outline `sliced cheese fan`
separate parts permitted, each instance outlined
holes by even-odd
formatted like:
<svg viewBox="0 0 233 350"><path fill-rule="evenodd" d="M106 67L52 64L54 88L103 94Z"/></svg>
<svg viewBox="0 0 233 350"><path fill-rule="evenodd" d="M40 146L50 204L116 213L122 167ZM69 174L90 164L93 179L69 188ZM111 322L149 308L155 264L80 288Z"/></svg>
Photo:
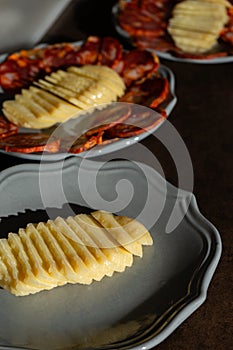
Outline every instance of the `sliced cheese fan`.
<svg viewBox="0 0 233 350"><path fill-rule="evenodd" d="M70 283L90 284L94 281L100 281L105 276L111 277L114 272L123 272L127 267L132 266L134 255L142 257L142 246L154 244L151 235L143 225L134 219L123 216L117 216L107 212L97 211L90 215L82 214L64 219L58 216L55 220L49 220L45 223L41 222L37 224L28 224L25 229L19 229L18 234L10 232L7 239L0 239L0 286L17 296L23 296Z"/></svg>
<svg viewBox="0 0 233 350"><path fill-rule="evenodd" d="M38 129L42 129L50 127L55 124L63 122L88 110L92 111L96 106L113 102L123 95L125 90L125 86L121 77L112 69L106 66L95 66L88 65L81 67L71 67L66 71L59 70L41 79L28 89L23 89L19 95L17 93L14 100L8 100L3 103L3 112L6 118L17 126L22 127Z"/></svg>
<svg viewBox="0 0 233 350"><path fill-rule="evenodd" d="M174 41L176 46L183 51L195 54L203 53L212 49L216 44L221 31L229 20L227 13L227 8L231 6L229 2L225 0L186 0L178 3L174 8L167 29Z"/></svg>

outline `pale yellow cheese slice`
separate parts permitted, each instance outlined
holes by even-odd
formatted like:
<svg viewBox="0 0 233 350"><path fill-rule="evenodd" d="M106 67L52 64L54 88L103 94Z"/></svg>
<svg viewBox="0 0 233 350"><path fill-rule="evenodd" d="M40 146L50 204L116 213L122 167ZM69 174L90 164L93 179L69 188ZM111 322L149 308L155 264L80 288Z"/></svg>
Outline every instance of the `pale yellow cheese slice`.
<svg viewBox="0 0 233 350"><path fill-rule="evenodd" d="M126 266L131 266L133 262L133 255L118 245L118 242L113 239L109 235L107 231L100 225L96 222L89 216L84 214L81 214L74 217L79 229L79 232L82 232L80 228L84 230L101 250L106 257L107 261L110 261L113 265L115 271L122 272L124 271Z"/></svg>
<svg viewBox="0 0 233 350"><path fill-rule="evenodd" d="M19 268L24 274L23 282L29 286L32 287L38 288L39 290L44 288L45 290L48 285L45 281L44 284L41 280L40 282L39 276L35 276L32 270L27 253L25 251L23 246L19 234L9 233L8 238L8 242L10 246L11 250L17 259L18 262L20 266Z"/></svg>
<svg viewBox="0 0 233 350"><path fill-rule="evenodd" d="M65 276L59 271L55 260L53 257L52 253L46 243L43 237L33 224L28 224L26 228L26 233L30 238L33 244L37 250L43 262L42 265L45 270L52 278L56 280L59 285L62 285L68 282Z"/></svg>
<svg viewBox="0 0 233 350"><path fill-rule="evenodd" d="M66 281L70 283L86 283L87 285L87 280L86 276L83 276L83 274L76 274L73 268L69 262L65 253L56 239L50 231L48 227L43 223L39 223L36 227L40 234L43 238L52 254L53 257L56 262L56 266L57 266L59 271L62 275L66 277ZM91 283L91 279L90 282L88 283Z"/></svg>
<svg viewBox="0 0 233 350"><path fill-rule="evenodd" d="M12 252L11 248L9 245L8 241L5 239L0 239L0 250L1 258L5 265L7 269L9 277L7 281L5 277L5 283L1 284L4 288L4 284L6 289L11 291L16 295L22 295L31 293L35 293L41 290L41 288L24 283L25 275L26 271L21 268L21 264Z"/></svg>
<svg viewBox="0 0 233 350"><path fill-rule="evenodd" d="M127 250L134 255L142 257L142 247L139 243L134 241L132 238L124 229L115 219L113 215L110 213L101 211L91 213L91 215L112 235L119 245L121 245Z"/></svg>
<svg viewBox="0 0 233 350"><path fill-rule="evenodd" d="M28 256L32 271L35 277L38 278L52 288L58 285L60 285L59 284L58 280L51 275L46 269L44 265L44 263L38 251L32 241L30 235L26 233L27 232L23 229L19 229L19 236L21 240L24 249Z"/></svg>
<svg viewBox="0 0 233 350"><path fill-rule="evenodd" d="M153 243L152 237L145 227L145 226L141 224L141 223L131 218L124 216L115 216L115 220L119 223L130 236L139 243L143 245L152 245Z"/></svg>
<svg viewBox="0 0 233 350"><path fill-rule="evenodd" d="M78 239L80 243L81 244L86 246L86 247L89 251L95 258L97 262L101 265L104 270L106 275L108 276L112 276L113 272L115 271L116 267L111 261L107 259L107 257L97 245L90 235L75 221L73 217L69 217L65 220L67 224L72 230L74 235L74 240ZM73 242L73 236L71 239L72 239Z"/></svg>
<svg viewBox="0 0 233 350"><path fill-rule="evenodd" d="M99 281L105 276L105 272L103 268L98 263L95 258L88 249L79 238L67 224L64 219L59 217L53 222L49 220L48 224L53 225L53 230L56 235L60 235L60 244L67 257L70 256L71 264L73 259L73 263L75 270L77 274L83 273L89 277L91 283L92 279ZM69 256L68 254L67 247L65 247L65 242L68 247L74 251L69 252ZM79 271L83 269L85 271Z"/></svg>

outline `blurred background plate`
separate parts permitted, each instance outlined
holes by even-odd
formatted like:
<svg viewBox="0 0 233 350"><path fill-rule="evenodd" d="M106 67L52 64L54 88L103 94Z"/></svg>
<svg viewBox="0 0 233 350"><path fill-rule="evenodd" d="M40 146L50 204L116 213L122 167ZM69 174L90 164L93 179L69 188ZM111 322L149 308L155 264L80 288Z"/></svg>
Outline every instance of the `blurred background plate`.
<svg viewBox="0 0 233 350"><path fill-rule="evenodd" d="M219 64L233 62L233 55L229 55L224 57L220 57L205 59L185 58L177 57L171 53L169 52L165 52L153 49L149 47L146 48L154 52L161 58L173 61L180 62L194 63L201 64ZM112 9L112 13L114 25L116 30L120 36L126 40L132 47L133 45L132 39L130 35L130 34L125 31L118 23L118 19L117 19L119 11L119 5L115 4ZM215 48L215 52L224 52L224 45L219 45Z"/></svg>

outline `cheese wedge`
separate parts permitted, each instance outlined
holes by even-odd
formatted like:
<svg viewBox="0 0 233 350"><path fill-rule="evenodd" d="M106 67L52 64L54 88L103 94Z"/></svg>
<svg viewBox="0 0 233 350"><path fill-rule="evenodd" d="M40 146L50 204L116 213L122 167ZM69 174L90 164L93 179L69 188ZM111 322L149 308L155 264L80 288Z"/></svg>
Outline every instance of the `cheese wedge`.
<svg viewBox="0 0 233 350"><path fill-rule="evenodd" d="M144 226L135 220L127 217L119 217L109 213L96 211L91 215L81 214L65 219L58 217L54 220L49 220L45 223L41 222L37 224L28 224L25 229L20 228L18 234L10 232L7 239L0 239L0 286L18 296L33 294L43 290L47 290L70 283L90 284L94 281L100 281L106 276L111 277L114 272L122 272L133 263L133 255L142 256L142 245L151 245L153 241L149 233Z"/></svg>

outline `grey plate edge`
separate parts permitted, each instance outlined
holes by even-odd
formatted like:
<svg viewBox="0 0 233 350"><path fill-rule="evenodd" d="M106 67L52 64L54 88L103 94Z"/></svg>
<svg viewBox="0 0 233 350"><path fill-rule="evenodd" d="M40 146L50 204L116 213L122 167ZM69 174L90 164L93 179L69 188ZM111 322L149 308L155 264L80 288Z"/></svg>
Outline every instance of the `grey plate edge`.
<svg viewBox="0 0 233 350"><path fill-rule="evenodd" d="M171 53L159 51L154 49L147 48L147 49L156 53L158 57L168 60L178 62L188 63L203 64L220 64L233 62L233 55L224 57L219 57L211 59L197 59L183 58L177 57L171 54ZM115 4L112 9L112 14L115 27L116 31L125 39L130 42L132 46L131 37L125 30L120 27L117 21L117 16L119 9L119 5Z"/></svg>
<svg viewBox="0 0 233 350"><path fill-rule="evenodd" d="M215 242L211 241L215 246L215 254L208 266L202 278L201 285L201 290L199 295L194 300L190 302L184 307L177 314L160 333L150 340L140 345L130 348L130 350L148 350L158 345L171 335L183 322L187 319L204 303L207 298L208 289L212 279L221 257L222 251L222 243L221 238L219 232L215 226L204 216L203 216L198 207L196 197L191 193L191 201L189 205L191 206L194 212L201 221L201 223L205 223L213 231L214 235ZM192 213L192 219L195 217Z"/></svg>
<svg viewBox="0 0 233 350"><path fill-rule="evenodd" d="M192 198L189 205L193 210L193 212L200 221L201 225L206 224L213 233L215 241L211 240L212 244L215 244L215 253L202 278L200 294L192 301L187 304L169 323L160 333L150 340L138 345L131 347L130 350L148 350L156 346L166 339L170 335L190 316L204 303L207 297L208 288L220 259L222 251L222 244L220 234L216 228L207 218L203 216L198 207L196 197L191 193L181 189L179 198L183 203L188 196ZM69 158L60 162L47 164L45 168L40 168L40 164L23 164L14 166L4 170L0 174L0 185L9 176L24 172L31 172L38 173L38 168L44 172L57 171L57 167L64 164L66 169L72 168L73 166L77 167L77 158ZM130 162L122 160L122 161L113 162L109 163L109 167L116 167L116 162L118 167L125 167ZM33 350L29 348L0 346L0 350ZM172 188L178 189L177 188L164 179L159 173L158 176L161 181L165 182ZM98 162L90 160L88 164L93 165ZM193 220L195 215L191 214Z"/></svg>

